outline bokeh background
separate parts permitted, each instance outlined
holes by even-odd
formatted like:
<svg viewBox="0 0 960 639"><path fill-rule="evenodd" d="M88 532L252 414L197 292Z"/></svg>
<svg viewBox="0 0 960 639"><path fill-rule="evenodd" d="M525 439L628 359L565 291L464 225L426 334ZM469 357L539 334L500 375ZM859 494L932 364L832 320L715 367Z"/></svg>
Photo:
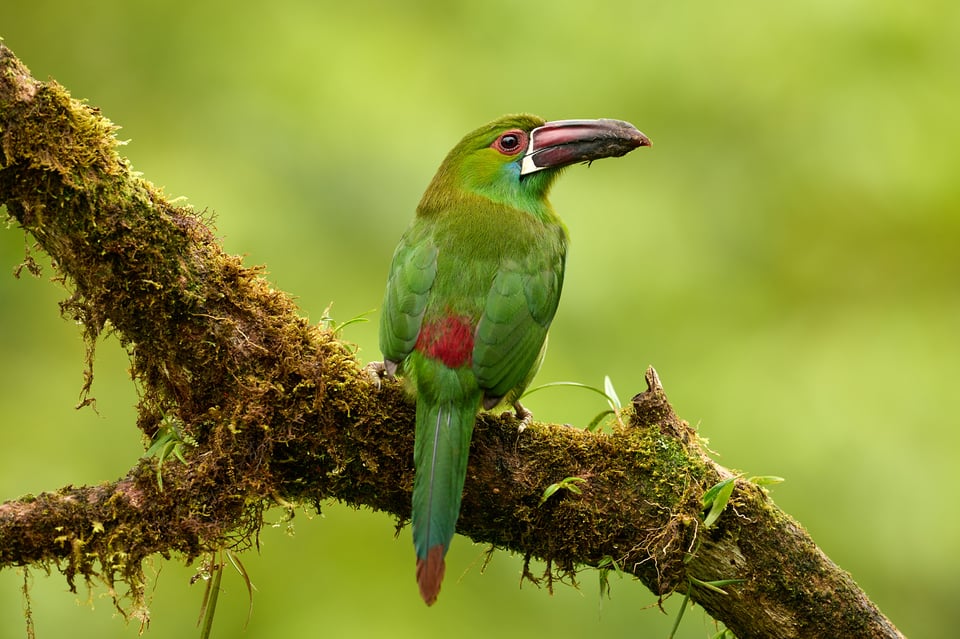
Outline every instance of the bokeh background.
<svg viewBox="0 0 960 639"><path fill-rule="evenodd" d="M0 4L0 36L39 78L53 77L122 127L123 151L152 182L212 212L227 249L267 268L270 280L297 298L304 315L317 322L329 303L340 321L377 309L392 250L440 159L465 132L505 112L531 111L549 118L613 117L632 121L654 140L654 148L566 172L552 196L573 237L564 294L539 382L570 380L600 385L608 374L624 400L641 390L644 366L655 364L678 411L708 437L721 463L748 473L785 476L772 494L910 637L944 637L957 631L960 609L955 603L960 533L958 506L960 258L960 5L947 1L819 0L804 3L615 1L571 2L341 2L282 0L270 3L33 1ZM263 530L260 552L242 556L257 590L248 626L245 585L229 573L214 628L216 637L668 636L679 599L667 600L665 616L639 583L612 578L612 598L600 600L596 572L584 571L579 590L561 586L554 595L519 580L520 558L498 552L483 570L484 548L458 537L439 604L428 610L418 600L408 528L395 537L391 517L332 504ZM0 498L119 478L144 450L133 424L136 395L116 338L103 339L96 360L96 410L74 410L82 382L82 331L57 315L63 293L48 266L42 279L10 276L30 242L15 225L0 232L0 320ZM33 614L38 637L133 637L139 629L116 615L102 586L70 595L62 576L30 572ZM194 637L203 586L188 584L197 567L155 559L149 637ZM544 390L529 399L538 418L583 424L604 407L592 393ZM0 638L24 636L20 573L0 573ZM376 312L346 331L366 361L377 358ZM677 637L710 637L715 626L698 608L687 613Z"/></svg>

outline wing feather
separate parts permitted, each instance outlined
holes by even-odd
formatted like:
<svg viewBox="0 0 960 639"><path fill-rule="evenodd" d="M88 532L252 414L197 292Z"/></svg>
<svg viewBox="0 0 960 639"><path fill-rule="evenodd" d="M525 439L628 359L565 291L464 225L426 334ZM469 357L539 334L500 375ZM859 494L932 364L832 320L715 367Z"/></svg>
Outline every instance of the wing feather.
<svg viewBox="0 0 960 639"><path fill-rule="evenodd" d="M416 237L410 229L403 237L394 254L386 289L380 323L380 348L386 360L399 363L413 350L419 334L430 291L436 278L438 249L428 236Z"/></svg>
<svg viewBox="0 0 960 639"><path fill-rule="evenodd" d="M474 372L487 398L494 400L509 395L513 398L521 393L538 366L548 330L558 304L562 282L563 258L562 253L558 259L548 260L546 265L529 258L526 262L505 261L495 277L476 331L473 359Z"/></svg>

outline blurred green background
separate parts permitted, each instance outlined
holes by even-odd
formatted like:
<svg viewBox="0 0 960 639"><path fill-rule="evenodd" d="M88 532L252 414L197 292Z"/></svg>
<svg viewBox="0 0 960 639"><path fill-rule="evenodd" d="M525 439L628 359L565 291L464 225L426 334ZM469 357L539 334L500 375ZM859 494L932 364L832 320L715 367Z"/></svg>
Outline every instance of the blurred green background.
<svg viewBox="0 0 960 639"><path fill-rule="evenodd" d="M609 374L624 400L641 390L644 366L654 364L678 412L701 430L726 466L787 478L772 494L909 637L940 637L955 633L960 613L954 602L960 528L957 504L960 277L960 5L946 1L678 2L325 2L221 3L34 0L0 5L0 36L39 78L53 77L122 127L123 151L147 179L215 214L227 250L267 267L270 280L297 297L304 314L316 322L332 300L334 317L344 320L378 307L391 254L439 160L465 132L505 112L531 111L549 118L610 117L630 120L654 140L654 148L566 172L552 196L573 237L564 293L539 381L574 380L598 385ZM228 573L213 636L443 637L607 636L666 637L679 599L668 600L664 616L640 584L613 578L611 600L599 600L596 572L583 572L579 591L563 586L553 595L519 581L520 559L502 552L482 571L484 548L458 537L448 558L448 576L438 605L429 610L418 600L408 528L395 539L392 518L329 504L320 516L307 512L263 531L261 551L242 557L258 590L247 630L245 586ZM133 425L136 395L115 337L98 348L95 389L98 411L74 409L82 382L81 329L57 316L63 293L48 267L43 278L0 276L0 403L5 441L0 450L0 499L120 477L144 449ZM133 637L139 628L115 616L103 586L72 596L61 576L32 571L32 602L38 637ZM188 584L196 568L157 558L149 637L193 637L203 586ZM591 393L542 391L528 401L538 418L584 424L602 407ZM20 573L0 572L0 638L24 636ZM0 270L9 274L24 256L24 234L14 227L0 233ZM375 315L346 332L365 360L378 358ZM678 637L709 637L714 624L698 608L687 614Z"/></svg>

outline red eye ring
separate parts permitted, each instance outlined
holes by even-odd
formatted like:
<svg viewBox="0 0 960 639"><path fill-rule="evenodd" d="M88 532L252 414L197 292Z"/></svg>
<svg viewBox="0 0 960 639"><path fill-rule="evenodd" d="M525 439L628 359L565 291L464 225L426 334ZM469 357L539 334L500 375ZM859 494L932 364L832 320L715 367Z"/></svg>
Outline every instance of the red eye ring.
<svg viewBox="0 0 960 639"><path fill-rule="evenodd" d="M505 155L511 156L516 155L524 151L527 147L528 137L527 133L519 129L512 129L503 133L490 145L499 152Z"/></svg>

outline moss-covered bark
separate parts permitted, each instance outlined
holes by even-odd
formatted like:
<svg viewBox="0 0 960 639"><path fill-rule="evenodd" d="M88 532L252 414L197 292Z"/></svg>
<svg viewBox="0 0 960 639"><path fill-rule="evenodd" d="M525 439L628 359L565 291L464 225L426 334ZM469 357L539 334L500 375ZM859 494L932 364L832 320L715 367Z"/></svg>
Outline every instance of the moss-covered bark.
<svg viewBox="0 0 960 639"><path fill-rule="evenodd" d="M142 390L138 426L150 438L163 426L175 425L185 440L186 464L166 463L161 491L153 461L141 461L117 482L26 497L0 505L0 567L55 564L73 585L78 578L128 583L134 609L143 604L143 560L153 554L179 553L188 560L221 547L245 547L254 544L264 507L277 503L315 503L331 498L408 517L412 476L413 412L397 383L376 384L333 332L304 322L290 298L222 249L198 212L174 205L116 154L115 128L94 109L72 100L59 84L37 82L11 52L0 44L0 203L52 258L71 291L63 311L83 323L91 346L109 322L131 355L133 374ZM823 555L799 525L776 508L761 489L740 479L725 513L708 529L703 525L702 492L730 474L707 458L694 432L674 414L652 369L647 392L638 395L610 436L536 422L521 432L510 417L481 416L475 430L459 531L477 540L548 561L550 579L610 559L659 594L683 590L741 637L895 637L899 634L848 577ZM541 505L544 488L566 477L581 477L581 494L561 490ZM690 580L743 579L723 596Z"/></svg>

